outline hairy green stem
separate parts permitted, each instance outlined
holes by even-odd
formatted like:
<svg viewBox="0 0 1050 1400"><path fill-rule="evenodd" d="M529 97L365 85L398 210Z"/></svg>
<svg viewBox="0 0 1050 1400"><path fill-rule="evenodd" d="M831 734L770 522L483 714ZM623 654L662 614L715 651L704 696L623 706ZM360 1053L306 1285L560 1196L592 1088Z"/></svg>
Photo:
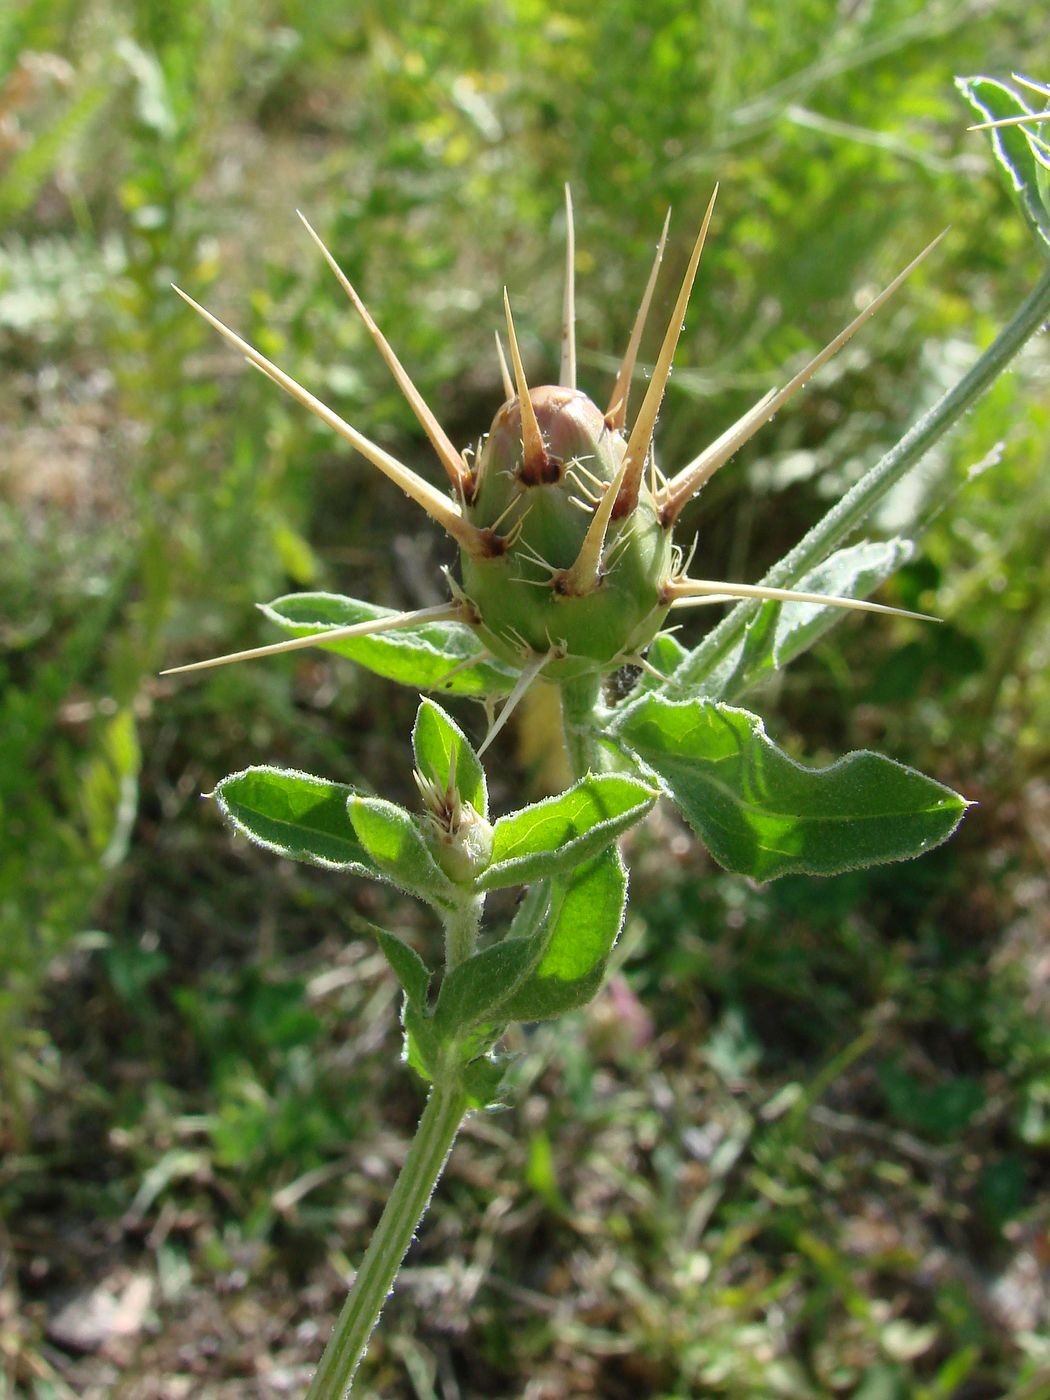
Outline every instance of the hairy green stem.
<svg viewBox="0 0 1050 1400"><path fill-rule="evenodd" d="M903 477L992 384L1027 341L1040 330L1050 314L1050 272L1045 273L999 336L960 380L884 456L760 582L771 587L789 587L828 557L863 521ZM762 603L740 603L696 648L673 675L677 685L700 683L726 658L742 639L748 624Z"/></svg>
<svg viewBox="0 0 1050 1400"><path fill-rule="evenodd" d="M307 1395L307 1400L343 1400L350 1392L352 1380L413 1237L441 1175L467 1107L467 1099L457 1083L449 1085L434 1084L397 1181L379 1221Z"/></svg>
<svg viewBox="0 0 1050 1400"><path fill-rule="evenodd" d="M595 715L601 704L601 678L596 673L560 684L560 693L564 742L573 778L580 778L589 772L601 770L596 741Z"/></svg>
<svg viewBox="0 0 1050 1400"><path fill-rule="evenodd" d="M484 903L484 896L472 896L465 898L458 908L444 915L446 972L471 956L475 951Z"/></svg>

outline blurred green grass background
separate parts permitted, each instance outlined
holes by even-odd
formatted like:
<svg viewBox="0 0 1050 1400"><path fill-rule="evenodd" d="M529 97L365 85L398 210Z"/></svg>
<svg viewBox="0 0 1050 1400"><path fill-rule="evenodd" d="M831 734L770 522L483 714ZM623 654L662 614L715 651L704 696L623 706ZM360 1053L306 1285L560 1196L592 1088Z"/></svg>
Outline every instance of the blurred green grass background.
<svg viewBox="0 0 1050 1400"><path fill-rule="evenodd" d="M0 1107L0 1395L268 1397L300 1392L411 1129L419 1096L397 1059L396 993L360 923L386 919L423 943L434 935L411 905L261 856L228 837L200 795L228 770L273 760L407 797L413 696L308 652L187 681L158 680L161 666L271 639L251 605L296 587L327 587L398 607L436 602L451 551L391 487L227 351L169 291L177 281L394 453L432 475L427 444L293 213L300 206L325 236L457 444L478 439L502 397L492 338L509 285L533 383L556 373L565 179L575 190L581 382L600 402L608 392L668 203L675 221L649 352L715 178L720 204L657 437L665 468L696 452L948 223L951 235L876 322L708 488L692 510L706 575L754 579L989 343L1039 273L1037 253L951 83L955 73L1047 72L1046 22L1033 4L790 1L420 4L25 0L0 14ZM908 867L756 888L720 874L666 814L634 840L634 907L612 985L588 1013L523 1037L515 1107L469 1126L362 1374L361 1393L397 1397L1035 1397L1050 1395L1048 909L1050 658L1046 564L1048 359L1037 342L883 514L887 531L921 499L940 511L886 600L939 613L943 626L850 619L761 700L773 733L811 762L866 744L913 762L980 802L953 844ZM501 747L495 799L540 787L541 715Z"/></svg>

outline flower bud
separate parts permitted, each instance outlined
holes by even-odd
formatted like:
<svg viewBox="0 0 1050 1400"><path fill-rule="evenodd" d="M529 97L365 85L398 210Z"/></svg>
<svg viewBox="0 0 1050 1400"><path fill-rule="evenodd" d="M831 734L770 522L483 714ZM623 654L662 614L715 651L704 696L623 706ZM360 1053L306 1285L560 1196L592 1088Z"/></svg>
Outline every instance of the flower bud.
<svg viewBox="0 0 1050 1400"><path fill-rule="evenodd" d="M493 827L468 803L463 803L460 809L458 824L454 830L433 823L430 837L430 846L435 859L446 875L456 884L469 884L488 867L491 861L493 845Z"/></svg>
<svg viewBox="0 0 1050 1400"><path fill-rule="evenodd" d="M456 884L470 884L491 862L493 843L493 827L470 803L461 797L455 778L454 764L446 785L438 785L416 770L414 778L424 804L426 815L425 827L428 844L435 860L447 876Z"/></svg>
<svg viewBox="0 0 1050 1400"><path fill-rule="evenodd" d="M479 453L467 518L499 542L488 557L462 551L462 585L479 617L477 629L494 655L520 666L524 652L556 654L544 671L551 679L567 679L593 671L606 671L645 648L658 630L668 609L662 591L672 572L672 545L649 489L643 484L632 510L617 516L617 503L608 502L605 529L591 528L603 498L614 485L628 445L621 433L610 427L596 405L578 390L546 385L529 393L542 445L525 450L520 398L511 399L499 410Z"/></svg>

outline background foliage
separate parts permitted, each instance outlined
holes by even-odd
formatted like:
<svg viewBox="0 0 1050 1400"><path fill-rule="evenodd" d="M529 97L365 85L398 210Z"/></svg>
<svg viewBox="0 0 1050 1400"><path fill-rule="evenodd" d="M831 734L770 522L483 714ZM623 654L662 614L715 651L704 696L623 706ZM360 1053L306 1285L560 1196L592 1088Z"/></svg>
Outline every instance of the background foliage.
<svg viewBox="0 0 1050 1400"><path fill-rule="evenodd" d="M491 337L508 283L535 383L556 368L563 180L576 192L582 383L607 393L667 203L676 209L661 315L715 178L723 182L716 224L658 434L664 464L685 461L947 223L953 233L892 306L692 507L707 575L755 579L989 341L1038 273L1038 256L952 86L952 74L1038 65L1046 27L1021 0L650 4L401 4L225 0L26 0L0 14L0 678L0 1206L0 1387L34 1396L284 1395L303 1383L419 1104L407 1074L391 1070L397 996L366 923L390 921L424 945L435 933L410 903L250 852L197 796L251 761L288 763L408 801L412 697L326 655L308 653L176 684L155 678L162 664L273 638L251 604L298 587L330 587L397 607L438 601L444 547L378 478L225 351L168 291L177 280L404 459L430 467L413 420L293 215L299 205L322 230L457 443L477 438L501 398ZM757 888L720 873L665 812L633 841L633 910L611 986L590 1012L523 1037L516 1108L468 1129L361 1384L384 1396L1036 1396L1048 1394L1046 1157L1050 1143L1046 857L1049 844L1046 344L1036 344L907 488L942 509L886 600L942 614L941 628L851 619L762 698L771 734L810 762L870 742L979 800L956 842L914 865ZM543 790L547 719L538 709L503 743L491 794L498 813Z"/></svg>

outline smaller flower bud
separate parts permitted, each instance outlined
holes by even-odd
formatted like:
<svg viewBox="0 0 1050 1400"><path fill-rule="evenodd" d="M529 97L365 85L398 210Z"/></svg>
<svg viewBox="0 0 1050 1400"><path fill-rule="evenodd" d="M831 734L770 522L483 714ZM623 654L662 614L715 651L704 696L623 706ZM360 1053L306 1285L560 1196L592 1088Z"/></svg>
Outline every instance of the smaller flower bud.
<svg viewBox="0 0 1050 1400"><path fill-rule="evenodd" d="M469 884L488 867L491 860L493 845L493 829L490 823L476 812L469 803L463 803L460 809L458 824L455 830L446 830L434 823L430 841L431 849L437 862L452 881L458 884Z"/></svg>
<svg viewBox="0 0 1050 1400"><path fill-rule="evenodd" d="M493 827L469 802L462 799L455 785L454 767L446 787L435 785L416 770L414 777L426 808L428 845L437 863L447 876L456 884L470 884L490 864L493 845Z"/></svg>

